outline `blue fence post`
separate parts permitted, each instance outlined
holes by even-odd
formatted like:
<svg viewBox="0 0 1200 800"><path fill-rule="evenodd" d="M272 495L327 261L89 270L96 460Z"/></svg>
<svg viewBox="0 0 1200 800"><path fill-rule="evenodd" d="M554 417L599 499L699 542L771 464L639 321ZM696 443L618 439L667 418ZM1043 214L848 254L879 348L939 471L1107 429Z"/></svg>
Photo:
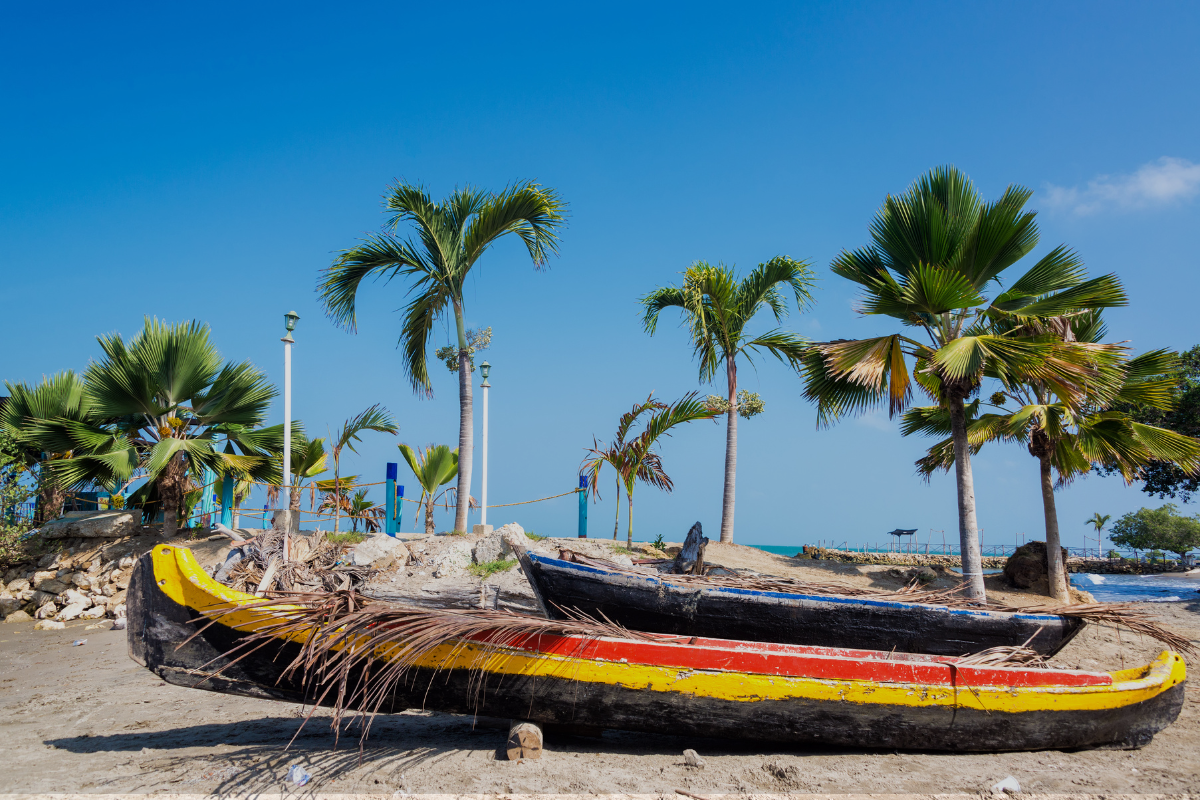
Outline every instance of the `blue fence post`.
<svg viewBox="0 0 1200 800"><path fill-rule="evenodd" d="M264 512L263 516L262 529L269 529L271 526L268 516L269 505L264 503Z"/></svg>
<svg viewBox="0 0 1200 800"><path fill-rule="evenodd" d="M397 532L396 517L396 483L398 467L397 463L387 462L386 467L385 534L395 537Z"/></svg>
<svg viewBox="0 0 1200 800"><path fill-rule="evenodd" d="M586 475L579 475L579 482L578 521L578 538L587 538L587 493L588 479Z"/></svg>
<svg viewBox="0 0 1200 800"><path fill-rule="evenodd" d="M221 501L221 524L228 528L232 528L233 524L233 509L234 487L235 482L232 475L226 474L223 478L222 484Z"/></svg>

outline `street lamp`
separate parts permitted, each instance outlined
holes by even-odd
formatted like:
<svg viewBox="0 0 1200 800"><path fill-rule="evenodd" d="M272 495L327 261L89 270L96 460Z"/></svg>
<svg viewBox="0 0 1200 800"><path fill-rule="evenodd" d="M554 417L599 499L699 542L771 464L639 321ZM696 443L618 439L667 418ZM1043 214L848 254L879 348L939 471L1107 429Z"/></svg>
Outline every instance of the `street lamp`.
<svg viewBox="0 0 1200 800"><path fill-rule="evenodd" d="M281 340L284 344L284 416L282 470L282 494L286 499L288 506L284 518L286 522L284 545L284 561L290 557L289 537L294 528L298 531L298 520L292 520L290 505L291 471L290 467L291 431L290 427L292 418L291 397L291 350L294 340L291 334L300 318L293 309L284 315L286 334Z"/></svg>
<svg viewBox="0 0 1200 800"><path fill-rule="evenodd" d="M488 397L490 386L488 379L490 372L491 366L486 360L480 364L480 370L483 380L481 384L483 409L482 414L482 476L481 499L481 522L476 532L488 534L491 529L487 524L488 451Z"/></svg>

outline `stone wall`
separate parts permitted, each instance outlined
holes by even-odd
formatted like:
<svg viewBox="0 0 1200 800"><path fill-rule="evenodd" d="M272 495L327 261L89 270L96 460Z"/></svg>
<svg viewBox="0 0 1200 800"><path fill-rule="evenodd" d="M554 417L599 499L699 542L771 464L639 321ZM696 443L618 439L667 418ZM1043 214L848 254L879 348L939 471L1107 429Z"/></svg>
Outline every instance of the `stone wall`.
<svg viewBox="0 0 1200 800"><path fill-rule="evenodd" d="M959 568L962 560L958 556L927 554L885 553L869 553L810 547L806 547L806 554L814 559L835 561L845 563L917 566L939 566ZM1007 561L1006 557L983 557L981 566L986 569L1002 569Z"/></svg>

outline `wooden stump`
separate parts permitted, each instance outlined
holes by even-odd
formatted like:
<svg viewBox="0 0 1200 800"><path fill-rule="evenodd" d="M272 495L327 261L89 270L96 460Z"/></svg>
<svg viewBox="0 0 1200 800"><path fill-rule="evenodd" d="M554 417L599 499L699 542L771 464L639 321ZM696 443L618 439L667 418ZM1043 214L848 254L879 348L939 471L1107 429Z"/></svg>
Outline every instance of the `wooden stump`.
<svg viewBox="0 0 1200 800"><path fill-rule="evenodd" d="M509 761L514 761L522 759L537 759L541 757L543 746L543 732L541 726L536 723L520 720L512 720L507 743L507 753Z"/></svg>
<svg viewBox="0 0 1200 800"><path fill-rule="evenodd" d="M672 566L672 572L676 574L703 574L704 560L704 552L709 540L703 536L701 522L696 522L689 531L680 552L676 557Z"/></svg>

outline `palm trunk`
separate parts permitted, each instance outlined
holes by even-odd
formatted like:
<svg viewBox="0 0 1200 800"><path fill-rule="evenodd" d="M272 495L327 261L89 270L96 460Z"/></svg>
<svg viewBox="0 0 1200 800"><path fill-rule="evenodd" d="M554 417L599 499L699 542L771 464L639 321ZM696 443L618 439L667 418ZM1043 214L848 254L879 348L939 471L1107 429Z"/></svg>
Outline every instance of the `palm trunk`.
<svg viewBox="0 0 1200 800"><path fill-rule="evenodd" d="M627 498L627 521L627 549L632 550L633 541L632 536L632 492L629 492Z"/></svg>
<svg viewBox="0 0 1200 800"><path fill-rule="evenodd" d="M163 529L164 538L173 538L178 532L178 513L184 498L187 473L187 465L180 454L169 460L157 478L159 496L164 514Z"/></svg>
<svg viewBox="0 0 1200 800"><path fill-rule="evenodd" d="M963 585L966 597L981 601L987 599L983 579L971 464L963 397L952 386L947 388L955 461Z"/></svg>
<svg viewBox="0 0 1200 800"><path fill-rule="evenodd" d="M40 508L37 516L39 524L53 520L61 516L62 510L65 503L65 491L49 476L44 476L44 484L40 493Z"/></svg>
<svg viewBox="0 0 1200 800"><path fill-rule="evenodd" d="M459 345L460 432L459 439L459 462L457 490L457 503L454 530L467 532L473 449L473 398L471 380L470 363L463 321L461 304L456 302L454 306Z"/></svg>
<svg viewBox="0 0 1200 800"><path fill-rule="evenodd" d="M727 373L729 409L727 413L727 429L722 518L720 533L720 542L725 543L733 543L737 449L737 377L736 364L733 356L729 354L726 358L727 364Z"/></svg>
<svg viewBox="0 0 1200 800"><path fill-rule="evenodd" d="M425 525L425 530L426 534L435 534L434 513L434 500L431 494L430 498L426 504Z"/></svg>
<svg viewBox="0 0 1200 800"><path fill-rule="evenodd" d="M335 472L334 500L335 518L334 535L339 534L341 500L340 489L340 453L334 450Z"/></svg>
<svg viewBox="0 0 1200 800"><path fill-rule="evenodd" d="M290 490L289 505L289 509L292 513L292 519L299 520L300 503L303 488L293 485Z"/></svg>
<svg viewBox="0 0 1200 800"><path fill-rule="evenodd" d="M1039 455L1041 492L1043 501L1046 535L1046 548L1047 570L1050 594L1055 600L1069 605L1071 599L1067 584L1065 569L1062 557L1060 534L1058 525L1051 469L1050 454Z"/></svg>
<svg viewBox="0 0 1200 800"><path fill-rule="evenodd" d="M619 525L619 501L621 488L619 478L617 481L615 494L616 504L616 510L614 522L614 531L613 540L616 541L618 537Z"/></svg>

